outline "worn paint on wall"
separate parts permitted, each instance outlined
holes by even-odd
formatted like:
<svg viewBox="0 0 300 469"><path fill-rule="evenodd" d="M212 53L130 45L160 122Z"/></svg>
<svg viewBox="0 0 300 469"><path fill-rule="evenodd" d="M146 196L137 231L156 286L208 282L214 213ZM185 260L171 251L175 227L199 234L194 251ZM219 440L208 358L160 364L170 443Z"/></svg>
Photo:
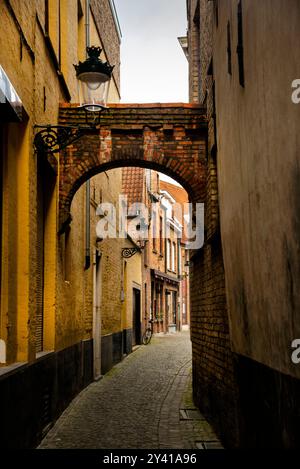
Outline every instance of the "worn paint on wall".
<svg viewBox="0 0 300 469"><path fill-rule="evenodd" d="M216 101L217 111L219 180L221 220L228 304L231 321L231 333L233 350L284 373L300 377L300 368L291 363L291 341L300 336L299 310L300 306L299 225L299 127L300 121L299 106L292 103L291 96L292 92L291 83L299 74L300 49L295 46L299 37L300 4L295 0L285 1L281 0L258 2L243 0L244 63L245 67L245 87L240 87L236 49L237 42L237 1L219 2L219 26L214 28L215 46L214 63L216 79ZM228 19L232 25L232 75L227 74L227 61L223 46L226 42L226 26Z"/></svg>

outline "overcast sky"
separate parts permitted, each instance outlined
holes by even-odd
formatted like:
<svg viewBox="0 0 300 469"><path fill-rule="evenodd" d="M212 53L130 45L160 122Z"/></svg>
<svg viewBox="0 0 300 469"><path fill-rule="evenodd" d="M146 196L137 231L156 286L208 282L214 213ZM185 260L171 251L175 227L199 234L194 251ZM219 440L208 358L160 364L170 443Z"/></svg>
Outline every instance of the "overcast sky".
<svg viewBox="0 0 300 469"><path fill-rule="evenodd" d="M122 32L121 57L121 102L127 103L172 102L188 102L188 67L187 60L179 44L177 37L186 35L187 22L186 17L186 0L115 0L116 7Z"/></svg>

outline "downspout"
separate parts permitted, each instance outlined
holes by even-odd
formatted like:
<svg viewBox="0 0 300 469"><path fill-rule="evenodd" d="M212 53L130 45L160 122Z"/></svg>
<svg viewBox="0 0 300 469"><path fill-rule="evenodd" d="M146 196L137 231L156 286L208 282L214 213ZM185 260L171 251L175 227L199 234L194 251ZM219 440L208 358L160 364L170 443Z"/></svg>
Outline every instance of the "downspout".
<svg viewBox="0 0 300 469"><path fill-rule="evenodd" d="M85 258L85 270L89 269L91 264L90 241L90 178L86 183L86 221L85 219L86 225L86 237ZM86 0L85 11L86 9L86 20L85 29L86 43L86 47L90 47L90 0ZM88 55L86 52L86 58Z"/></svg>
<svg viewBox="0 0 300 469"><path fill-rule="evenodd" d="M182 279L181 275L182 273L180 268L181 264L181 246L180 241L181 243L181 238L177 238L177 268L179 283L179 291L178 306L177 310L178 320L178 327L180 331L181 329L181 315L182 307L181 309L182 303Z"/></svg>
<svg viewBox="0 0 300 469"><path fill-rule="evenodd" d="M181 242L181 238L177 238L177 268L178 276L180 276L181 272L180 268L181 254L180 250Z"/></svg>

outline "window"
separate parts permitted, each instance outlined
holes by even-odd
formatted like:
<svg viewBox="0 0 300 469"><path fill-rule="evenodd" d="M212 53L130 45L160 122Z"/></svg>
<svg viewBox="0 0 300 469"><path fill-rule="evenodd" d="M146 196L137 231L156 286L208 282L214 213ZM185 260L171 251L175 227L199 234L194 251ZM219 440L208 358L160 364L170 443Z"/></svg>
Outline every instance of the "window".
<svg viewBox="0 0 300 469"><path fill-rule="evenodd" d="M163 256L163 219L161 215L160 217L160 231L159 229L160 233L159 232L160 239L159 237L160 245L160 255Z"/></svg>
<svg viewBox="0 0 300 469"><path fill-rule="evenodd" d="M171 268L171 241L169 240L167 240L167 257L166 255L167 261L167 269L170 270Z"/></svg>
<svg viewBox="0 0 300 469"><path fill-rule="evenodd" d="M172 246L172 250L171 265L171 269L174 273L175 272L176 254L176 245L173 241Z"/></svg>
<svg viewBox="0 0 300 469"><path fill-rule="evenodd" d="M168 321L169 319L169 325L173 325L177 323L176 318L177 320L177 294L174 290L170 292L168 310L169 316Z"/></svg>
<svg viewBox="0 0 300 469"><path fill-rule="evenodd" d="M149 261L149 243L147 239L145 242L145 247L143 251L144 253L144 264L147 268Z"/></svg>
<svg viewBox="0 0 300 469"><path fill-rule="evenodd" d="M193 24L192 35L194 44L192 46L196 52L192 55L194 60L193 61L193 76L198 79L195 82L195 79L191 81L193 94L192 98L194 102L199 102L201 99L201 62L199 58L201 54L200 39L200 17L199 2L195 12ZM203 102L203 96L202 99Z"/></svg>
<svg viewBox="0 0 300 469"><path fill-rule="evenodd" d="M182 252L179 244L178 247L178 274L181 275L182 273Z"/></svg>
<svg viewBox="0 0 300 469"><path fill-rule="evenodd" d="M150 169L146 169L146 187L148 191L151 191L151 171Z"/></svg>
<svg viewBox="0 0 300 469"><path fill-rule="evenodd" d="M154 283L152 280L151 285L151 299L150 306L151 304L150 309L151 307L150 314L150 319L153 319L154 317L155 311L155 307L154 302L155 304L154 293Z"/></svg>
<svg viewBox="0 0 300 469"><path fill-rule="evenodd" d="M237 53L238 57L239 77L239 81L241 86L243 87L245 86L244 65L244 60L243 39L243 24L242 5L242 1L240 0L238 4L238 13L237 17L238 21L238 38Z"/></svg>
<svg viewBox="0 0 300 469"><path fill-rule="evenodd" d="M49 32L49 0L45 0L45 26L44 24L46 34L50 33Z"/></svg>
<svg viewBox="0 0 300 469"><path fill-rule="evenodd" d="M160 289L159 285L156 285L155 296L155 317L156 319L160 319L160 310L159 312L160 304Z"/></svg>
<svg viewBox="0 0 300 469"><path fill-rule="evenodd" d="M227 27L227 51L228 69L228 74L232 75L232 60L231 41L231 28L230 23L228 20Z"/></svg>
<svg viewBox="0 0 300 469"><path fill-rule="evenodd" d="M160 289L160 318L161 320L164 319L163 315L164 299L163 290L163 286L161 286Z"/></svg>
<svg viewBox="0 0 300 469"><path fill-rule="evenodd" d="M86 42L85 33L85 26L86 20L85 22L84 12L80 0L78 0L78 28L77 47L77 51L78 59L80 60L84 60L86 54L85 51Z"/></svg>
<svg viewBox="0 0 300 469"><path fill-rule="evenodd" d="M155 211L153 214L153 251L157 252L157 215Z"/></svg>
<svg viewBox="0 0 300 469"><path fill-rule="evenodd" d="M172 294L172 304L173 320L173 324L177 324L177 292L173 291Z"/></svg>

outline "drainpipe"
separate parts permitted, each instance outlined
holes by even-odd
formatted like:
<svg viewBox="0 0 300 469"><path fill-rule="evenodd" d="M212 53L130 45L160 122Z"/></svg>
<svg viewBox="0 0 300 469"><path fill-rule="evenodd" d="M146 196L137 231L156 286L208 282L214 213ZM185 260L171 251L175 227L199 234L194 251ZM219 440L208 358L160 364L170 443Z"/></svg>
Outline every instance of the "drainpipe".
<svg viewBox="0 0 300 469"><path fill-rule="evenodd" d="M85 264L85 270L89 269L91 264L90 241L90 179L86 183L86 231ZM86 43L86 47L90 47L90 19L89 21L90 15L90 0L86 0L86 20L85 29ZM88 54L85 55L88 57Z"/></svg>
<svg viewBox="0 0 300 469"><path fill-rule="evenodd" d="M181 276L182 272L180 268L181 260L180 237L177 240L177 268L179 283L179 290L178 292L179 298L177 299L178 303L177 313L178 317L178 329L180 332L181 328L181 321L182 301L182 280L180 276Z"/></svg>

